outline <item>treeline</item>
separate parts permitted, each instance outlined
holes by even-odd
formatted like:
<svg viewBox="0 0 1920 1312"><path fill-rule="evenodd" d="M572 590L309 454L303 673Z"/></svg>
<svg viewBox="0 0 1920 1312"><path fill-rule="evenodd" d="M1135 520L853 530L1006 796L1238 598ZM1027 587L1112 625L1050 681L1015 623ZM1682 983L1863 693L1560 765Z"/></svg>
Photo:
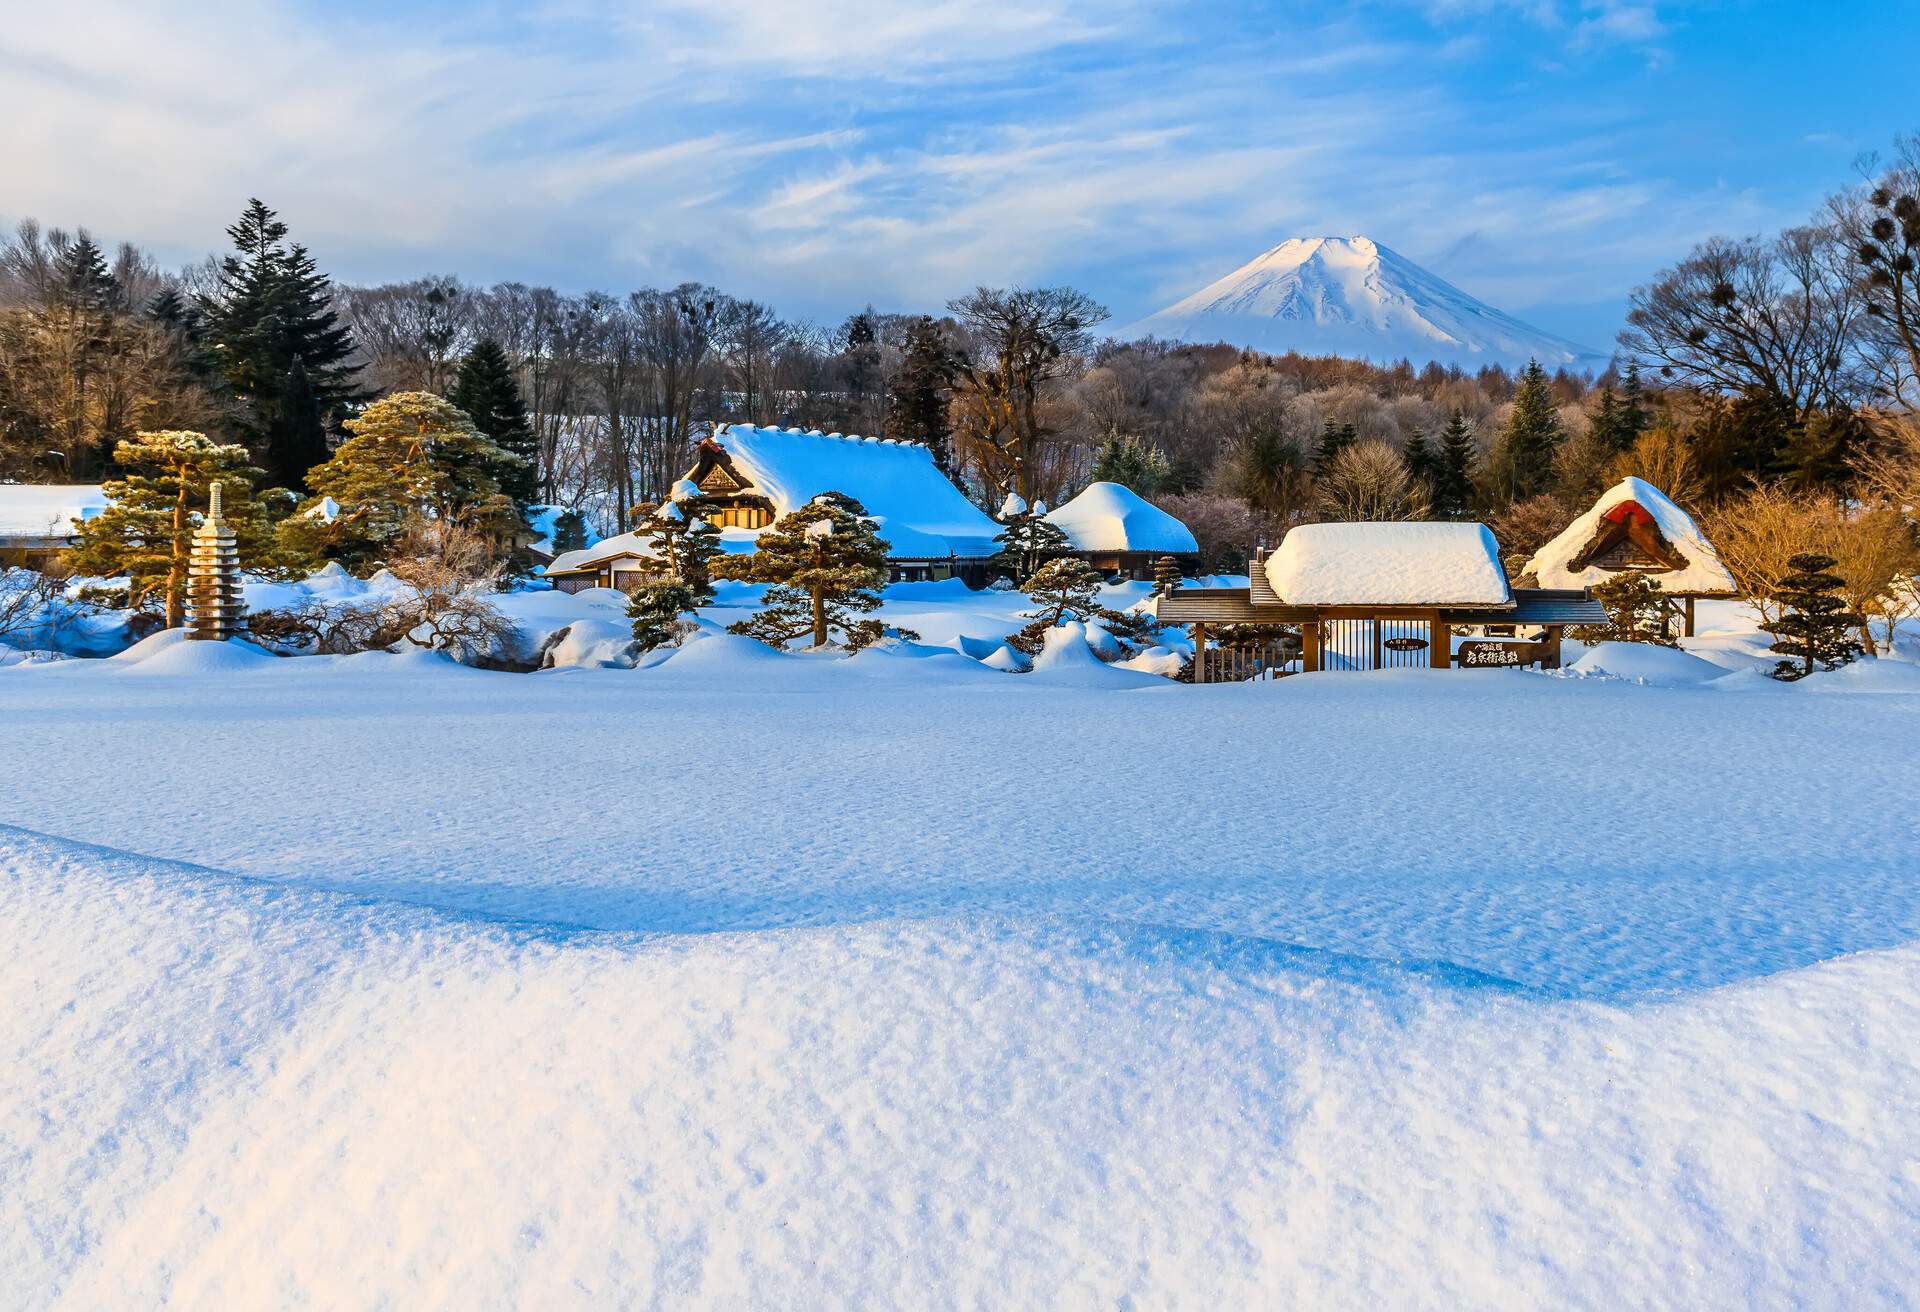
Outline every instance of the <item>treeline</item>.
<svg viewBox="0 0 1920 1312"><path fill-rule="evenodd" d="M1071 288L979 289L925 315L860 310L835 326L812 324L704 285L576 295L509 282L481 288L444 275L373 287L334 287L268 207L255 200L231 229L229 254L171 273L130 245L108 255L89 236L22 227L0 247L0 478L90 480L111 473L115 446L144 430L187 429L242 446L291 508L369 400L399 392L458 397L462 370L487 378L498 419L472 415L479 433L525 462L495 474L512 498L574 506L607 533L668 491L707 422L784 424L920 440L982 505L996 509L1008 494L1056 503L1096 477L1123 482L1166 505L1195 528L1214 564L1231 565L1250 542L1308 518L1486 518L1510 552L1530 551L1619 476L1641 475L1704 514L1762 487L1850 504L1886 495L1912 461L1919 376L1920 153L1905 139L1891 161L1835 196L1815 221L1772 237L1711 241L1633 293L1618 366L1598 376L1260 355L1231 348L1101 339L1106 309Z"/></svg>

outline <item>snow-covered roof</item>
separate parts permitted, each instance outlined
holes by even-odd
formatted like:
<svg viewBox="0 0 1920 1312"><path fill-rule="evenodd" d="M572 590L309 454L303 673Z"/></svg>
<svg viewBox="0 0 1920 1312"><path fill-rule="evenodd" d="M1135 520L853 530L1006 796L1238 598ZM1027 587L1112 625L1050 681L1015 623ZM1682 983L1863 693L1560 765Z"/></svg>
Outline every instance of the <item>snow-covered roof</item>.
<svg viewBox="0 0 1920 1312"><path fill-rule="evenodd" d="M1122 484L1095 481L1077 496L1044 516L1062 530L1076 550L1191 554L1199 550L1192 532L1178 519L1151 504Z"/></svg>
<svg viewBox="0 0 1920 1312"><path fill-rule="evenodd" d="M38 542L64 541L75 536L74 520L88 520L102 513L108 504L101 485L49 484L0 484L0 539L27 540Z"/></svg>
<svg viewBox="0 0 1920 1312"><path fill-rule="evenodd" d="M1661 590L1672 593L1735 595L1738 590L1735 581L1693 519L1660 489L1641 479L1629 477L1612 487L1586 512L1537 552L1522 571L1522 578L1544 588L1583 588L1604 582L1617 572L1590 563L1576 570L1572 565L1596 542L1605 526L1638 517L1642 523L1650 522L1665 546L1685 560L1679 567L1659 572L1649 571L1650 580Z"/></svg>
<svg viewBox="0 0 1920 1312"><path fill-rule="evenodd" d="M1492 532L1485 525L1469 523L1360 522L1311 524L1292 528L1266 563L1267 578L1282 602L1292 605L1341 605L1511 607L1512 600Z"/></svg>
<svg viewBox="0 0 1920 1312"><path fill-rule="evenodd" d="M939 469L929 448L912 443L787 428L728 425L717 430L711 439L727 453L737 471L753 483L752 491L771 500L777 515L785 515L823 492L838 491L857 500L876 521L893 557L991 556L1000 526L967 499Z"/></svg>
<svg viewBox="0 0 1920 1312"><path fill-rule="evenodd" d="M657 559L657 554L650 541L651 535L629 532L610 537L585 548L562 553L554 558L544 569L548 575L592 568L621 557L644 559Z"/></svg>

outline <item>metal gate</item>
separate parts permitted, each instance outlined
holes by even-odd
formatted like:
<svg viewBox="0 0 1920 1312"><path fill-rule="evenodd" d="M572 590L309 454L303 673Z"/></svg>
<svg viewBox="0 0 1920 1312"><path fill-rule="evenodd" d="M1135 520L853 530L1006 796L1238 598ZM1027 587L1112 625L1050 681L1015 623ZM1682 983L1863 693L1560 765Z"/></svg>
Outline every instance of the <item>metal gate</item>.
<svg viewBox="0 0 1920 1312"><path fill-rule="evenodd" d="M1431 664L1431 625L1426 619L1329 619L1321 622L1320 668L1325 671L1362 671L1399 668L1425 668Z"/></svg>

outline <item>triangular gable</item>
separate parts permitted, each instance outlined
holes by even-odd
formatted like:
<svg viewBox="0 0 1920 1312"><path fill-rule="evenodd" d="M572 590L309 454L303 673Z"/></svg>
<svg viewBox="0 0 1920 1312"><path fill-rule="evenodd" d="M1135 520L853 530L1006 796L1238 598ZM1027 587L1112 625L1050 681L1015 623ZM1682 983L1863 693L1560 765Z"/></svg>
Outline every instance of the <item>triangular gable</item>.
<svg viewBox="0 0 1920 1312"><path fill-rule="evenodd" d="M1739 591L1731 575L1693 519L1658 488L1638 478L1626 478L1602 495L1597 503L1532 556L1516 581L1517 585L1550 588L1585 588L1594 586L1625 570L1643 570L1658 589L1673 595L1734 596Z"/></svg>

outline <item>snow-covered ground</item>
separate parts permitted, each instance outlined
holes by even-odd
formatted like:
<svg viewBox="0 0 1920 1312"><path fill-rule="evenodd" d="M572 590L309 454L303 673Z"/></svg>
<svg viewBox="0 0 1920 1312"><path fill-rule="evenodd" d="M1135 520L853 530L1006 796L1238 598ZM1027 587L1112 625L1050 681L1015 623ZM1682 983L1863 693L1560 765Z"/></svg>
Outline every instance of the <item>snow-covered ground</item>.
<svg viewBox="0 0 1920 1312"><path fill-rule="evenodd" d="M0 1307L257 1306L1906 1306L1920 1282L1920 867L1914 841L1920 666L1890 659L1787 687L1758 676L1761 645L1730 608L1706 608L1693 655L1595 649L1569 672L1409 671L1195 688L1053 652L1033 674L1006 674L952 648L1003 636L1021 598L922 586L892 591L886 618L920 630L922 643L841 660L783 656L731 636L703 637L648 668L488 673L427 655L284 659L162 638L116 660L15 664L0 680ZM515 596L524 623L620 617L607 597Z"/></svg>

